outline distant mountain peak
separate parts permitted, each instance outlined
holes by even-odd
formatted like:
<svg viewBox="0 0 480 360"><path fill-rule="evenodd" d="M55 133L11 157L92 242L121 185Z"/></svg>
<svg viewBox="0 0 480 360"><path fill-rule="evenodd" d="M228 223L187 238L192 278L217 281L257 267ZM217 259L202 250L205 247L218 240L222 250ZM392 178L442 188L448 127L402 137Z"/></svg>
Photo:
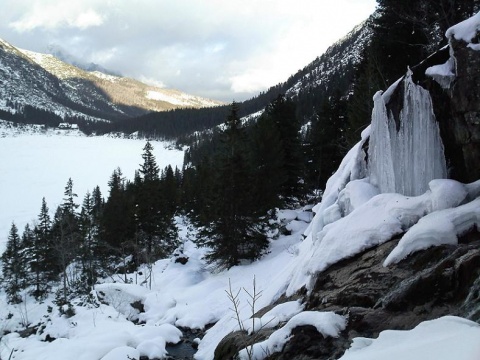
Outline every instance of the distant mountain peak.
<svg viewBox="0 0 480 360"><path fill-rule="evenodd" d="M70 53L64 49L60 45L54 44L49 44L46 49L45 52L64 62L79 68L83 70L91 72L94 71L98 71L110 75L121 76L123 75L119 72L108 69L98 64L91 62L87 62L83 61Z"/></svg>
<svg viewBox="0 0 480 360"><path fill-rule="evenodd" d="M134 118L152 111L163 111L181 108L194 108L209 107L222 104L219 102L191 95L178 91L151 86L134 79L123 77L110 71L102 71L96 66L86 66L87 70L71 64L71 59L61 60L67 57L59 48L50 48L58 57L51 54L40 53L17 48L5 41L0 39L0 97L0 119L12 121L15 114L24 114L25 107L30 107L40 111L45 111L62 119L69 117L81 118L85 120L94 120L113 121L119 119Z"/></svg>

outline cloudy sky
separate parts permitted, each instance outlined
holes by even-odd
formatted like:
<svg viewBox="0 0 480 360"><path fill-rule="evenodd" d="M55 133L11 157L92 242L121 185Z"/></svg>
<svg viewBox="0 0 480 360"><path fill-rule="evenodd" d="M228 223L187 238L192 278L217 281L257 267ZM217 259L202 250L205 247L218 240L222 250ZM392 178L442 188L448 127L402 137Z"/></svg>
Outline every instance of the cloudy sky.
<svg viewBox="0 0 480 360"><path fill-rule="evenodd" d="M44 53L49 46L55 45L72 55L87 62L93 62L128 76L169 88L174 88L197 95L227 101L246 99L271 86L283 81L323 53L328 46L348 33L351 29L369 16L375 10L375 0L12 0L0 0L2 10L0 14L0 37L15 46Z"/></svg>

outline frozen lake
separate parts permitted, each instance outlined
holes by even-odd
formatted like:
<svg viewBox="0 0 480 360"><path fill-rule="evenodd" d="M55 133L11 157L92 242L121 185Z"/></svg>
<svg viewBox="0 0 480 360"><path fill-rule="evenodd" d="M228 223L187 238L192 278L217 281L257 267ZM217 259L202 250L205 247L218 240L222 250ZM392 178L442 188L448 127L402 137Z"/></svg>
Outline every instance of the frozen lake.
<svg viewBox="0 0 480 360"><path fill-rule="evenodd" d="M22 134L0 138L0 251L3 251L12 221L16 223L21 235L26 224L35 221L40 210L42 198L45 196L51 215L62 201L64 189L68 179L72 178L75 192L78 196L77 203L81 205L85 193L98 185L104 197L108 196L108 181L114 169L120 167L126 179L133 179L134 173L142 162L141 154L146 141L105 137L67 136L54 134ZM181 167L183 162L183 151L167 149L165 143L153 141L154 151L158 165L162 169L169 164Z"/></svg>

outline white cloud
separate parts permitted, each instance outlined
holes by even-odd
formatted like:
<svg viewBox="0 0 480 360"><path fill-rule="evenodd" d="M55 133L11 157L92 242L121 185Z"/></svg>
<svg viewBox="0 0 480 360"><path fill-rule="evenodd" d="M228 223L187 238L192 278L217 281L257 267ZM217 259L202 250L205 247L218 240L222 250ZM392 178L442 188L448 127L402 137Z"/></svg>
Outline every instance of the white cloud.
<svg viewBox="0 0 480 360"><path fill-rule="evenodd" d="M89 2L95 5L95 1L82 1L78 2L62 1L56 1L48 0L44 1L34 0L29 8L25 9L19 18L8 25L19 32L31 31L40 28L51 30L56 30L67 27L77 28L81 30L94 26L100 26L103 22L103 18L99 13L89 6Z"/></svg>
<svg viewBox="0 0 480 360"><path fill-rule="evenodd" d="M111 48L101 49L97 51L94 51L90 56L90 61L100 64L104 64L107 63L118 56L119 52L118 48L115 47Z"/></svg>
<svg viewBox="0 0 480 360"><path fill-rule="evenodd" d="M79 14L77 18L73 20L72 25L81 29L85 29L92 26L98 26L102 24L103 20L102 16L101 16L91 9L90 9L85 12Z"/></svg>
<svg viewBox="0 0 480 360"><path fill-rule="evenodd" d="M57 43L75 56L87 61L92 61L132 77L155 79L166 86L204 96L219 95L222 99L243 98L251 96L286 79L325 51L327 47L340 38L374 11L375 0L259 0L137 0L133 1L113 0L83 0L79 1L49 0L4 0L9 11L0 13L0 37L7 36L6 40L17 46L36 51L44 51L49 43Z"/></svg>

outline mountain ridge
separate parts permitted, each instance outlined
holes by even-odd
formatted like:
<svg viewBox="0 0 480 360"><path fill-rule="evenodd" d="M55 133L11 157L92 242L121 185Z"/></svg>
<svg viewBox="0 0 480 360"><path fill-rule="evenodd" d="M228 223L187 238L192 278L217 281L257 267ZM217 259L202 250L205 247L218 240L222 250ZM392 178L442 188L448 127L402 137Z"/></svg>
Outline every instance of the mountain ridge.
<svg viewBox="0 0 480 360"><path fill-rule="evenodd" d="M145 84L137 80L103 73L96 71L87 71L67 63L49 54L44 54L17 48L4 40L0 39L0 82L4 85L0 92L1 98L0 109L6 120L16 120L7 117L22 114L27 118L25 107L31 107L37 110L50 112L52 117L58 116L62 118L79 118L85 121L112 121L131 118L153 111L163 111L183 107L197 107L214 106L220 104L219 102L183 93L177 90L164 89ZM28 118L22 122L29 122Z"/></svg>

